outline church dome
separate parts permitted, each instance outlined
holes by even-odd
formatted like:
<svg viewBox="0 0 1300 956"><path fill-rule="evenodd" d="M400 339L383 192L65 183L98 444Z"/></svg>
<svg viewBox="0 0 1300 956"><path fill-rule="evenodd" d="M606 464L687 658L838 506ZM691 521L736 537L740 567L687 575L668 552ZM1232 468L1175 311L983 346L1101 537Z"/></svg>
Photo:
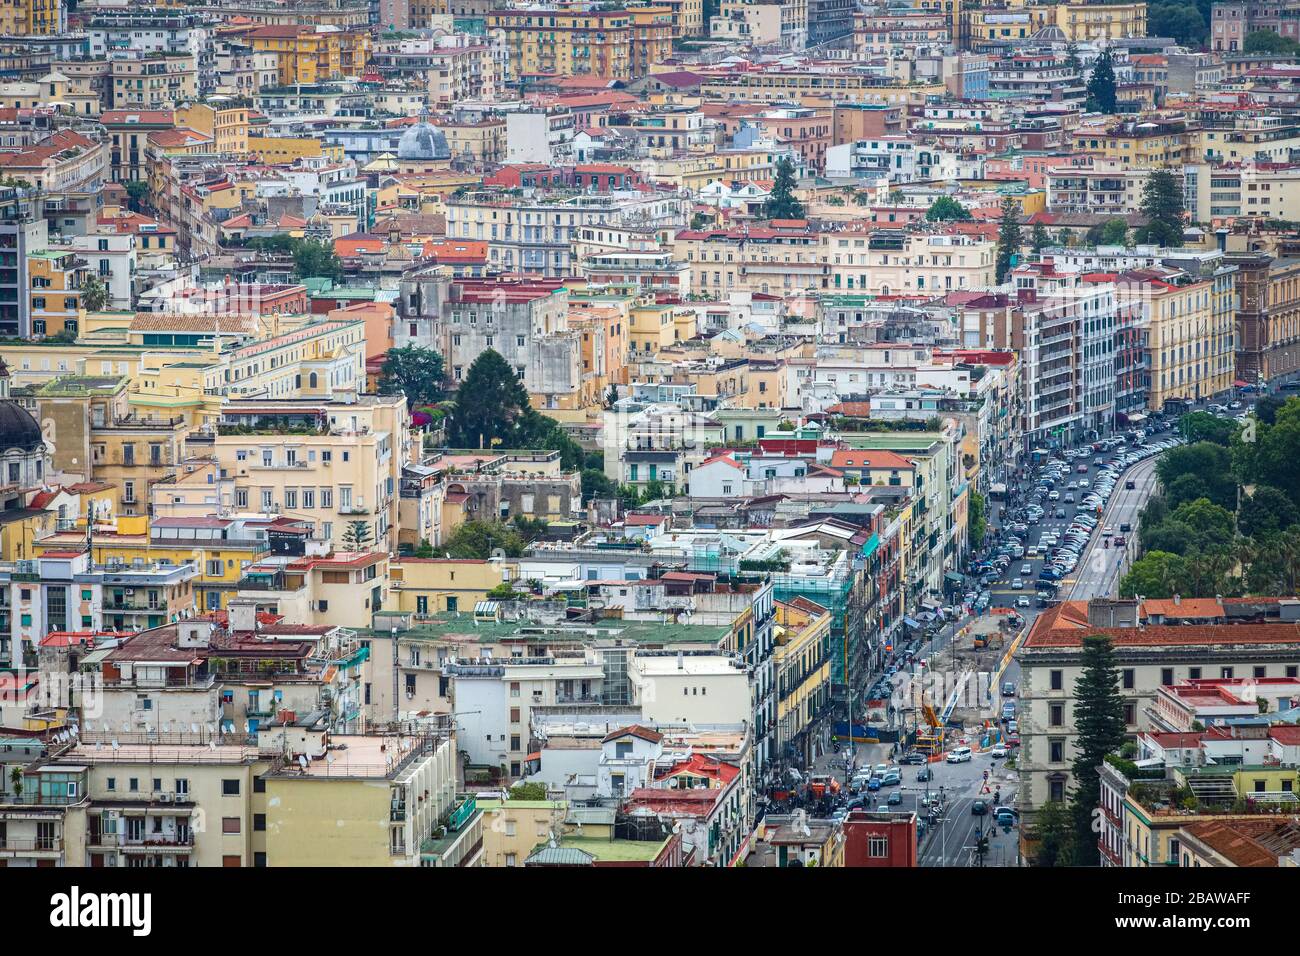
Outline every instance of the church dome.
<svg viewBox="0 0 1300 956"><path fill-rule="evenodd" d="M38 424L28 412L15 402L11 401L0 401L0 453L18 448L24 452L34 452L43 445L43 438Z"/></svg>
<svg viewBox="0 0 1300 956"><path fill-rule="evenodd" d="M400 138L397 150L398 161L411 162L418 162L450 160L451 154L445 134L435 126L425 121L421 121L408 128Z"/></svg>

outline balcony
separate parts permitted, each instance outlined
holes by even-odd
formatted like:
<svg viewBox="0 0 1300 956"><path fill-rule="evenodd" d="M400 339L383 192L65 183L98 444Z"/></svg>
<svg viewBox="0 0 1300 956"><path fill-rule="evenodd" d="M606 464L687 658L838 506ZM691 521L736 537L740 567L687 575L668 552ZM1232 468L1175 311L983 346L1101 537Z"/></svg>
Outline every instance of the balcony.
<svg viewBox="0 0 1300 956"><path fill-rule="evenodd" d="M59 838L11 838L5 837L0 839L0 855L6 857L23 853L63 853L63 840Z"/></svg>

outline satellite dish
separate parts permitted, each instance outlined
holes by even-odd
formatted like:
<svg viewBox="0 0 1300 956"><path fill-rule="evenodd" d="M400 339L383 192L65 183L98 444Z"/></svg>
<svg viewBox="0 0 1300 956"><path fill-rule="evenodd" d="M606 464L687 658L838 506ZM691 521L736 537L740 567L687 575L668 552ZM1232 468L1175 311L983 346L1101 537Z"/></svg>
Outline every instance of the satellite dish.
<svg viewBox="0 0 1300 956"><path fill-rule="evenodd" d="M326 753L326 758L327 764L331 765L335 762L336 758L335 754L332 752Z"/></svg>
<svg viewBox="0 0 1300 956"><path fill-rule="evenodd" d="M246 720L244 725L245 733L250 735L252 732L251 723Z"/></svg>
<svg viewBox="0 0 1300 956"><path fill-rule="evenodd" d="M190 728L191 733L196 734L200 731L197 723L191 723Z"/></svg>
<svg viewBox="0 0 1300 956"><path fill-rule="evenodd" d="M121 749L118 741L115 737L111 742L111 745L114 751Z"/></svg>

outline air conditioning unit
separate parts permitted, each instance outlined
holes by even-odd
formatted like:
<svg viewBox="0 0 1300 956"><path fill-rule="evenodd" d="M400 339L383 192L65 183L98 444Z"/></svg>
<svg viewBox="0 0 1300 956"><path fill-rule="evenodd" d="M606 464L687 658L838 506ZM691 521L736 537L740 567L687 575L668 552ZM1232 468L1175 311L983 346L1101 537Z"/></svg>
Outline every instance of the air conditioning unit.
<svg viewBox="0 0 1300 956"><path fill-rule="evenodd" d="M178 804L184 804L192 802L190 794L187 792L183 793L181 792L177 792L174 797L174 802Z"/></svg>
<svg viewBox="0 0 1300 956"><path fill-rule="evenodd" d="M172 803L174 798L173 794L169 792L158 794L158 801L161 803Z"/></svg>

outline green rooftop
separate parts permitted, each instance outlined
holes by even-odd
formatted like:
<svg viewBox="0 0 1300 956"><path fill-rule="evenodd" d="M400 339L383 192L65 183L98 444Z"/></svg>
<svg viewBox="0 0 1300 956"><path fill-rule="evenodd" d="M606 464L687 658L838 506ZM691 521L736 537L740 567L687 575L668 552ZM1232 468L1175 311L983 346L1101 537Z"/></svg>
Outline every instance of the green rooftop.
<svg viewBox="0 0 1300 956"><path fill-rule="evenodd" d="M573 849L580 850L592 856L599 862L649 862L657 858L664 850L672 838L666 838L661 841L639 841L620 839L607 839L596 837L572 837L566 836L558 843L561 849Z"/></svg>

